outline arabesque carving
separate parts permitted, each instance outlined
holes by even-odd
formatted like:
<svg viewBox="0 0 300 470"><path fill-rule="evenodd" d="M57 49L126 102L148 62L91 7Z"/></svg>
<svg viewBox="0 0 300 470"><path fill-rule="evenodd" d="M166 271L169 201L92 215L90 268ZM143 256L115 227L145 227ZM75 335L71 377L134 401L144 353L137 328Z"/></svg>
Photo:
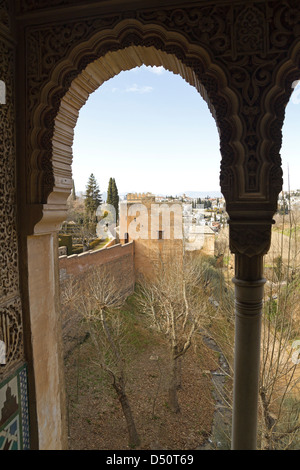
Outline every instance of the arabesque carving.
<svg viewBox="0 0 300 470"><path fill-rule="evenodd" d="M16 0L16 9L17 13L24 13L39 10L46 8L52 7L56 7L73 4L78 4L82 3L82 0L50 0L52 1L46 0Z"/></svg>
<svg viewBox="0 0 300 470"><path fill-rule="evenodd" d="M186 8L181 8L169 10L165 9L151 12L145 11L138 12L137 18L143 22L149 22L160 23L167 29L172 30L176 29L186 36L192 43L200 44L208 46L211 52L216 55L222 55L231 49L231 23L232 7L229 5L224 5L218 6L209 6Z"/></svg>
<svg viewBox="0 0 300 470"><path fill-rule="evenodd" d="M196 87L207 101L219 129L222 160L220 168L220 182L230 216L235 213L236 202L243 201L244 210L248 210L250 219L259 208L269 213L267 217L271 224L271 213L276 211L277 198L282 186L282 174L280 153L281 141L281 130L284 117L284 109L291 92L284 82L276 82L276 71L282 69L289 60L287 56L300 32L299 22L300 6L292 0L280 2L219 2L215 5L205 2L191 7L147 9L139 8L133 11L102 15L95 15L82 21L69 19L62 24L50 24L26 28L27 58L27 117L28 153L31 157L28 172L30 184L27 195L28 203L46 204L48 196L54 190L63 193L68 189L70 174L59 171L59 165L54 164L52 142L55 130L55 122L62 98L66 95L71 85L90 64L113 52L126 50L132 47L148 47L169 54L182 64L180 72L185 79ZM295 61L289 73L298 74L299 64ZM266 97L273 93L271 113ZM32 10L36 2L27 2L27 9ZM111 65L112 77L118 65ZM38 132L34 129L37 122L40 127ZM70 157L64 157L64 162L70 161ZM132 66L138 65L133 58ZM61 5L69 2L57 2Z"/></svg>
<svg viewBox="0 0 300 470"><path fill-rule="evenodd" d="M4 103L0 104L0 198L0 267L1 271L0 284L0 340L5 342L6 350L6 364L0 367L0 376L10 369L24 357L22 339L22 321L21 304L19 292L18 249L16 218L16 167L15 130L15 97L14 93L15 81L15 64L14 47L6 38L2 37L0 27L0 61L1 79L5 84L5 98ZM0 4L0 19L6 28L10 26L8 11L9 3L3 0Z"/></svg>
<svg viewBox="0 0 300 470"><path fill-rule="evenodd" d="M45 203L57 179L51 170L52 149L51 140L54 130L54 121L57 114L62 97L66 94L72 82L89 64L111 52L117 50L121 51L133 46L153 48L158 51L164 51L182 62L182 69L188 68L191 72L182 74L186 80L198 88L201 93L205 96L213 113L220 122L229 127L226 117L229 99L222 90L225 86L225 82L217 81L215 70L209 70L200 54L196 55L196 52L187 55L185 51L185 40L183 46L178 39L166 39L163 33L156 29L145 28L136 21L127 27L119 27L119 31L112 30L101 37L101 25L126 24L117 22L117 17L106 18L96 19L84 25L73 24L68 27L47 29L47 31L32 31L28 38L29 54L28 89L31 93L28 97L28 135L33 127L34 112L41 98L42 83L49 87L49 79L60 57L72 53L71 44L83 43L81 52L75 57L76 62L72 68L69 63L63 76L60 72L60 83L53 83L48 93L48 99L40 121L43 125L38 135L38 140L29 141L29 153L33 155L36 161L31 164L38 167L43 174L43 188L38 195L33 196L29 194L29 200L33 202L41 201ZM97 34L92 36L93 30L100 30L100 38L97 42ZM31 183L31 189L38 189L35 183ZM34 168L29 168L29 173L34 174ZM132 60L133 66L139 65ZM226 145L225 139L223 136L223 145ZM226 160L222 163L226 167ZM112 76L115 74L112 68ZM229 131L225 137L230 135Z"/></svg>
<svg viewBox="0 0 300 470"><path fill-rule="evenodd" d="M43 87L48 87L51 103L44 103L50 110L45 110L42 117L44 124L38 143L30 141L28 151L36 156L36 164L43 175L43 187L38 195L29 195L29 200L45 202L55 182L51 160L51 141L55 116L58 111L58 105L74 78L91 62L109 52L135 45L152 46L159 50L168 51L193 70L204 89L220 129L220 143L222 157L220 181L222 190L229 203L249 194L257 194L275 207L275 194L282 185L281 160L278 152L275 157L275 146L272 150L272 163L266 166L263 162L271 160L268 155L261 154L261 148L266 132L260 125L263 97L268 86L272 88L272 76L276 67L286 59L286 50L299 32L298 23L300 6L291 1L279 2L255 2L245 5L237 2L181 8L150 10L141 9L111 15L95 16L84 21L67 21L62 25L48 25L44 27L28 29L27 35L28 53L28 116L32 116L41 98ZM189 57L184 46L167 44L166 37L150 28L144 34L142 26L138 31L134 26L133 19L144 25L161 25L165 31L179 34L191 44L201 45L229 78L228 85L240 99L239 110L230 110L226 99L220 95L220 85L215 76L206 72L202 58ZM130 22L118 36L108 34L106 40L87 48L80 61L72 68L69 64L69 74L65 73L63 82L53 84L50 90L49 77L53 76L57 64L61 59L69 57L73 49L85 44L94 36L106 28L112 30L125 19ZM244 123L244 129L239 139L243 147L239 156L235 147L236 132L231 115L239 115ZM27 8L32 9L35 3L27 1ZM237 174L241 175L239 165L242 165L243 178L237 178ZM33 124L29 119L28 124L29 135ZM280 131L274 138L279 142L281 138ZM290 11L291 4L296 7ZM69 2L57 2L64 5Z"/></svg>
<svg viewBox="0 0 300 470"><path fill-rule="evenodd" d="M9 5L8 0L0 0L0 25L3 26L8 29L10 28L10 22L9 9Z"/></svg>
<svg viewBox="0 0 300 470"><path fill-rule="evenodd" d="M22 319L20 298L17 297L5 303L5 305L0 306L0 340L4 342L5 346L5 360L6 364L1 366L0 374L5 373L7 369L11 369L21 361L24 360L23 347L23 340Z"/></svg>
<svg viewBox="0 0 300 470"><path fill-rule="evenodd" d="M18 255L16 225L16 206L15 183L15 163L14 118L14 88L13 90L14 78L13 74L14 66L14 55L10 46L0 38L0 69L3 71L2 78L6 86L6 103L0 106L0 138L2 141L0 147L0 158L1 162L0 171L0 179L1 183L0 188L1 203L0 210L0 262L1 268L0 291L0 298L10 297L14 295L18 289Z"/></svg>
<svg viewBox="0 0 300 470"><path fill-rule="evenodd" d="M266 223L262 224L252 224L232 223L230 226L230 249L232 253L245 255L250 258L257 256L262 256L266 254L270 248L271 236L271 224Z"/></svg>
<svg viewBox="0 0 300 470"><path fill-rule="evenodd" d="M127 2L89 0L87 10L81 0L0 0L0 39L0 64L6 75L0 79L6 82L9 106L1 108L0 135L0 158L4 163L0 171L0 194L3 204L0 208L0 263L3 270L0 286L0 332L8 347L8 369L23 358L21 304L18 291L18 266L15 201L15 111L21 112L18 121L20 157L26 164L26 173L19 178L27 184L22 205L27 211L20 235L41 235L27 238L32 251L22 261L31 268L30 292L25 285L24 294L30 311L24 311L31 323L32 346L28 335L29 362L34 372L34 391L32 405L38 419L39 445L43 448L60 448L64 440L60 422L64 403L59 361L56 322L59 316L52 250L57 249L54 233L65 214L65 203L71 187L72 138L79 111L92 91L122 70L128 70L144 62L148 65L162 65L181 76L198 90L209 106L219 130L221 155L220 182L230 220L230 247L235 256L235 295L237 311L236 336L235 358L239 360L239 367L235 368L235 384L241 385L233 404L233 432L234 449L244 448L244 435L251 449L256 447L256 408L253 404L259 394L256 385L259 366L260 320L263 291L263 256L269 249L273 214L277 208L277 198L283 184L280 152L285 109L292 91L292 82L300 78L300 4L298 0L255 0L251 1L225 0L190 2L147 2L147 8L136 0L128 2L128 11L124 11ZM16 110L13 102L14 70L13 45L9 46L7 41L12 25L16 30L17 47L21 46L17 69L20 73L19 97L21 101ZM49 307L39 305L39 275L47 273L51 285L44 287ZM37 246L47 252L47 267L41 259L32 260ZM47 348L39 334L44 325L48 325ZM15 6L16 16L11 26L8 9ZM241 423L236 424L235 415Z"/></svg>

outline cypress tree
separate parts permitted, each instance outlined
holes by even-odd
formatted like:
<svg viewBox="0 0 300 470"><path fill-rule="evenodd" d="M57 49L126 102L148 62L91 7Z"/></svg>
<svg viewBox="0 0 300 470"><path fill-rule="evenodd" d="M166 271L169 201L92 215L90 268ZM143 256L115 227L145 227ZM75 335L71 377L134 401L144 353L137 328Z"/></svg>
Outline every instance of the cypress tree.
<svg viewBox="0 0 300 470"><path fill-rule="evenodd" d="M95 177L92 172L89 178L86 188L85 201L85 208L86 214L87 224L92 223L96 223L97 219L96 218L96 211L100 204L102 203L102 199L99 187Z"/></svg>
<svg viewBox="0 0 300 470"><path fill-rule="evenodd" d="M109 181L107 193L107 204L109 204L113 205L113 178L110 178Z"/></svg>
<svg viewBox="0 0 300 470"><path fill-rule="evenodd" d="M114 206L116 215L116 222L118 221L119 209L119 198L117 186L114 178L110 178L108 186L107 197L107 204L110 204Z"/></svg>
<svg viewBox="0 0 300 470"><path fill-rule="evenodd" d="M119 196L117 187L114 177L113 179L113 187L112 194L113 204L115 208L116 214L116 222L118 221L119 213Z"/></svg>

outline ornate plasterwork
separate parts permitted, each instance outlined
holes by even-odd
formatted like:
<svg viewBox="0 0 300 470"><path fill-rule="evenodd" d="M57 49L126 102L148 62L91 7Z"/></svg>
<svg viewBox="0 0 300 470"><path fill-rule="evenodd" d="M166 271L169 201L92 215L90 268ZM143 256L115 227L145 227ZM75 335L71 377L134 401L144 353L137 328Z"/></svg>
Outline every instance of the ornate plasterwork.
<svg viewBox="0 0 300 470"><path fill-rule="evenodd" d="M9 4L8 0L0 0L0 22L2 29L4 25L4 28L10 29L11 26L10 21L9 8Z"/></svg>
<svg viewBox="0 0 300 470"><path fill-rule="evenodd" d="M240 223L230 225L230 249L232 253L244 255L250 258L256 256L260 256L265 255L268 251L270 247L271 237L271 225L266 222L265 224L238 224Z"/></svg>
<svg viewBox="0 0 300 470"><path fill-rule="evenodd" d="M82 3L82 0L27 0L16 0L16 9L17 13L25 13L51 7L56 7L73 4L78 4Z"/></svg>
<svg viewBox="0 0 300 470"><path fill-rule="evenodd" d="M162 22L167 28L178 28L194 42L205 45L211 52L217 63L221 62L229 77L229 84L240 98L240 107L239 114L244 122L244 134L240 141L244 148L243 175L239 173L239 178L244 177L244 185L239 187L239 194L231 195L234 187L232 180L237 178L230 164L232 147L220 144L223 157L221 171L221 185L228 199L245 198L249 194L256 194L273 203L273 209L282 184L281 160L279 154L281 142L282 113L280 108L276 109L277 133L272 135L273 140L272 157L261 152L266 150L262 145L266 129L261 129L260 122L264 111L263 105L266 89L273 86L274 71L279 64L287 59L287 53L295 40L300 34L300 4L293 0L280 2L234 2L230 4L219 4L188 9L166 10L151 13L142 13L139 18ZM285 103L282 102L283 110L289 98L287 93ZM265 164L267 158L269 165L268 169Z"/></svg>
<svg viewBox="0 0 300 470"><path fill-rule="evenodd" d="M8 370L17 365L20 361L24 360L23 347L23 342L22 319L20 298L18 296L8 301L0 307L0 339L5 343L5 357L6 365L1 365L0 376Z"/></svg>
<svg viewBox="0 0 300 470"><path fill-rule="evenodd" d="M15 102L14 91L15 81L14 76L15 64L14 47L7 37L10 24L8 11L9 5L7 1L0 1L0 79L5 83L5 98L4 103L0 104L0 268L1 272L0 281L0 340L5 342L6 348L6 364L0 367L0 377L18 363L23 357L21 305L19 291L18 262L18 247L16 221L16 174L15 167L16 163L15 134Z"/></svg>
<svg viewBox="0 0 300 470"><path fill-rule="evenodd" d="M221 189L226 199L228 213L235 218L236 203L243 203L243 211L249 211L249 218L253 219L255 211L265 211L269 225L271 221L270 214L276 210L277 198L282 186L282 176L280 152L282 127L285 107L291 92L286 82L276 80L276 75L289 60L289 54L300 34L300 5L293 0L279 2L271 1L200 3L191 7L146 9L102 15L97 14L84 20L68 20L38 27L31 26L26 29L27 71L27 117L28 153L31 157L28 169L28 202L46 204L50 191L67 190L71 175L58 170L60 164L53 161L53 150L51 144L61 101L74 81L86 68L89 64L110 53L132 47L150 47L171 55L182 64L182 69L191 71L194 83L208 103L219 128L222 159L220 177ZM299 71L298 63L295 59L289 71L294 77ZM27 7L33 8L33 2L27 2ZM272 104L266 98L272 94Z"/></svg>
<svg viewBox="0 0 300 470"><path fill-rule="evenodd" d="M51 138L53 137L55 116L58 112L61 99L67 92L73 80L92 62L113 51L122 50L132 46L153 48L158 51L163 51L182 62L182 69L189 69L192 80L184 76L188 81L193 83L206 98L213 113L222 124L223 142L226 146L223 129L230 128L226 115L231 97L227 96L224 90L226 82L224 74L215 67L209 68L210 57L205 51L197 50L195 46L187 53L188 44L185 38L179 38L173 34L167 36L162 29L145 26L136 20L119 22L120 16L95 18L83 24L75 23L36 31L32 30L28 36L28 89L30 93L28 97L28 128L34 129L35 121L39 123L40 129L32 133L28 150L32 157L32 168L29 168L29 177L35 176L37 166L43 176L43 191L38 194L28 194L29 202L36 202L41 199L44 204L57 180L53 171L51 157ZM38 185L33 182L30 188L34 192L38 189ZM62 70L60 58L65 58L66 66ZM34 113L39 105L40 117L35 118ZM44 108L41 113L40 99L44 103ZM56 63L60 63L59 70L55 71ZM44 93L41 83L45 84Z"/></svg>

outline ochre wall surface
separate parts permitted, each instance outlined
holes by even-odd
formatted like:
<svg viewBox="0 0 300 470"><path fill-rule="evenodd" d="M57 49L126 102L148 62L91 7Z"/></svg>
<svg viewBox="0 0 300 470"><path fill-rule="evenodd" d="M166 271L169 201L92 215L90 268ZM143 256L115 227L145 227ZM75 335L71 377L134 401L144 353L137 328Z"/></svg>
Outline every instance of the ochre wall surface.
<svg viewBox="0 0 300 470"><path fill-rule="evenodd" d="M175 240L155 240L149 239L145 240L141 239L135 241L135 267L137 280L140 276L149 279L155 276L160 267L169 263L172 259L176 259L178 263L182 263L183 257L183 244L181 239Z"/></svg>
<svg viewBox="0 0 300 470"><path fill-rule="evenodd" d="M129 236L129 241L134 240L134 247L135 252L134 261L135 270L137 278L141 277L150 278L156 275L158 269L164 264L175 258L181 263L183 258L182 219L181 205L169 203L160 205L155 203L155 199L142 194L133 199L132 195L125 209L120 211L120 240L123 245L124 241L124 232L127 232ZM166 210L165 219L158 213L155 212L154 207L158 212L161 206L165 206ZM158 231L162 231L162 239L159 239ZM179 213L175 211L179 208Z"/></svg>
<svg viewBox="0 0 300 470"><path fill-rule="evenodd" d="M94 251L90 251L77 255L59 257L59 263L60 279L63 280L71 276L77 277L83 274L92 268L102 266L106 268L112 276L119 284L124 295L129 295L133 292L135 280L134 257L134 243L132 242L125 245L120 245L120 244Z"/></svg>

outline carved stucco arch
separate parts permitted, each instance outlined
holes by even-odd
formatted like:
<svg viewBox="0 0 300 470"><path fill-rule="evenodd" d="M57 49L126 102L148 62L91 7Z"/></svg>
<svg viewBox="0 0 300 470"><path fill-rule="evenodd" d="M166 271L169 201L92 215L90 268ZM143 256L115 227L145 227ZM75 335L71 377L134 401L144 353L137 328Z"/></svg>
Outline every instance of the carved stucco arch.
<svg viewBox="0 0 300 470"><path fill-rule="evenodd" d="M258 145L256 151L262 157L260 175L260 185L262 189L259 195L249 193L245 199L240 201L250 205L250 210L243 221L244 215L235 219L229 220L230 228L230 248L233 253L246 255L250 257L268 254L271 242L271 227L274 222L273 217L277 209L278 196L282 189L283 181L282 161L280 152L282 144L282 131L285 115L285 109L293 91L292 83L300 78L300 41L296 40L289 50L284 59L278 61L260 99L259 117L257 121L256 130ZM258 210L255 215L255 206Z"/></svg>
<svg viewBox="0 0 300 470"><path fill-rule="evenodd" d="M65 204L71 189L71 172L73 133L77 120L79 111L89 96L105 81L123 71L142 65L163 66L168 70L179 75L197 89L206 102L216 122L220 137L220 147L222 156L220 181L223 194L230 201L238 197L238 183L243 187L243 148L240 142L242 130L238 109L239 102L237 96L228 86L228 78L224 70L213 61L208 49L190 43L183 35L165 30L160 26L152 24L145 25L136 20L122 20L115 28L98 31L89 40L77 43L71 50L54 68L49 79L40 92L39 102L35 107L32 119L32 130L29 143L31 151L27 197L28 202L39 208L31 219L35 223L41 221L35 228L35 233L48 231L51 226L57 228L65 216Z"/></svg>
<svg viewBox="0 0 300 470"><path fill-rule="evenodd" d="M248 448L254 449L256 444L257 374L259 363L260 325L263 291L263 254L267 252L270 244L271 223L282 181L280 154L281 134L285 108L291 93L290 84L299 77L299 44L292 41L300 37L299 18L300 7L295 0L242 2L199 2L197 6L163 7L153 11L139 9L102 15L100 5L83 21L71 16L61 18L58 11L46 25L46 19L24 28L26 48L26 118L27 190L26 194L27 214L30 224L26 234L41 233L46 235L29 237L28 247L30 316L35 370L37 414L42 435L49 429L56 448L61 445L56 427L60 425L58 398L60 390L60 367L56 346L57 336L54 326L59 317L55 286L57 272L55 268L56 238L52 233L65 214L65 201L70 189L70 129L64 127L63 115L73 116L75 128L76 114L68 112L69 100L82 96L76 89L91 63L102 59L109 60L114 53L119 61L124 53L142 48L155 55L156 50L161 57L158 65L166 65L165 60L173 61L169 69L196 80L201 84L203 95L210 104L219 126L222 158L221 169L221 187L230 208L230 234L231 250L237 254L235 267L236 333L235 358L239 361L235 367L236 390L233 408L238 419L234 424L233 449L244 449L244 435ZM255 172L255 183L251 186L246 168L252 156L257 157ZM25 11L34 11L33 24L37 15L37 2L21 2ZM76 3L71 0L57 0L56 4ZM43 448L55 448L49 438ZM243 441L235 443L235 436ZM74 108L79 109L83 101Z"/></svg>
<svg viewBox="0 0 300 470"><path fill-rule="evenodd" d="M274 71L271 85L266 91L262 104L262 117L259 126L261 133L264 148L262 152L267 155L271 164L270 175L270 199L275 200L282 189L283 177L282 166L282 162L280 153L282 144L282 132L285 116L285 111L293 90L293 83L300 79L300 40L296 40L290 49L284 61L280 62Z"/></svg>

